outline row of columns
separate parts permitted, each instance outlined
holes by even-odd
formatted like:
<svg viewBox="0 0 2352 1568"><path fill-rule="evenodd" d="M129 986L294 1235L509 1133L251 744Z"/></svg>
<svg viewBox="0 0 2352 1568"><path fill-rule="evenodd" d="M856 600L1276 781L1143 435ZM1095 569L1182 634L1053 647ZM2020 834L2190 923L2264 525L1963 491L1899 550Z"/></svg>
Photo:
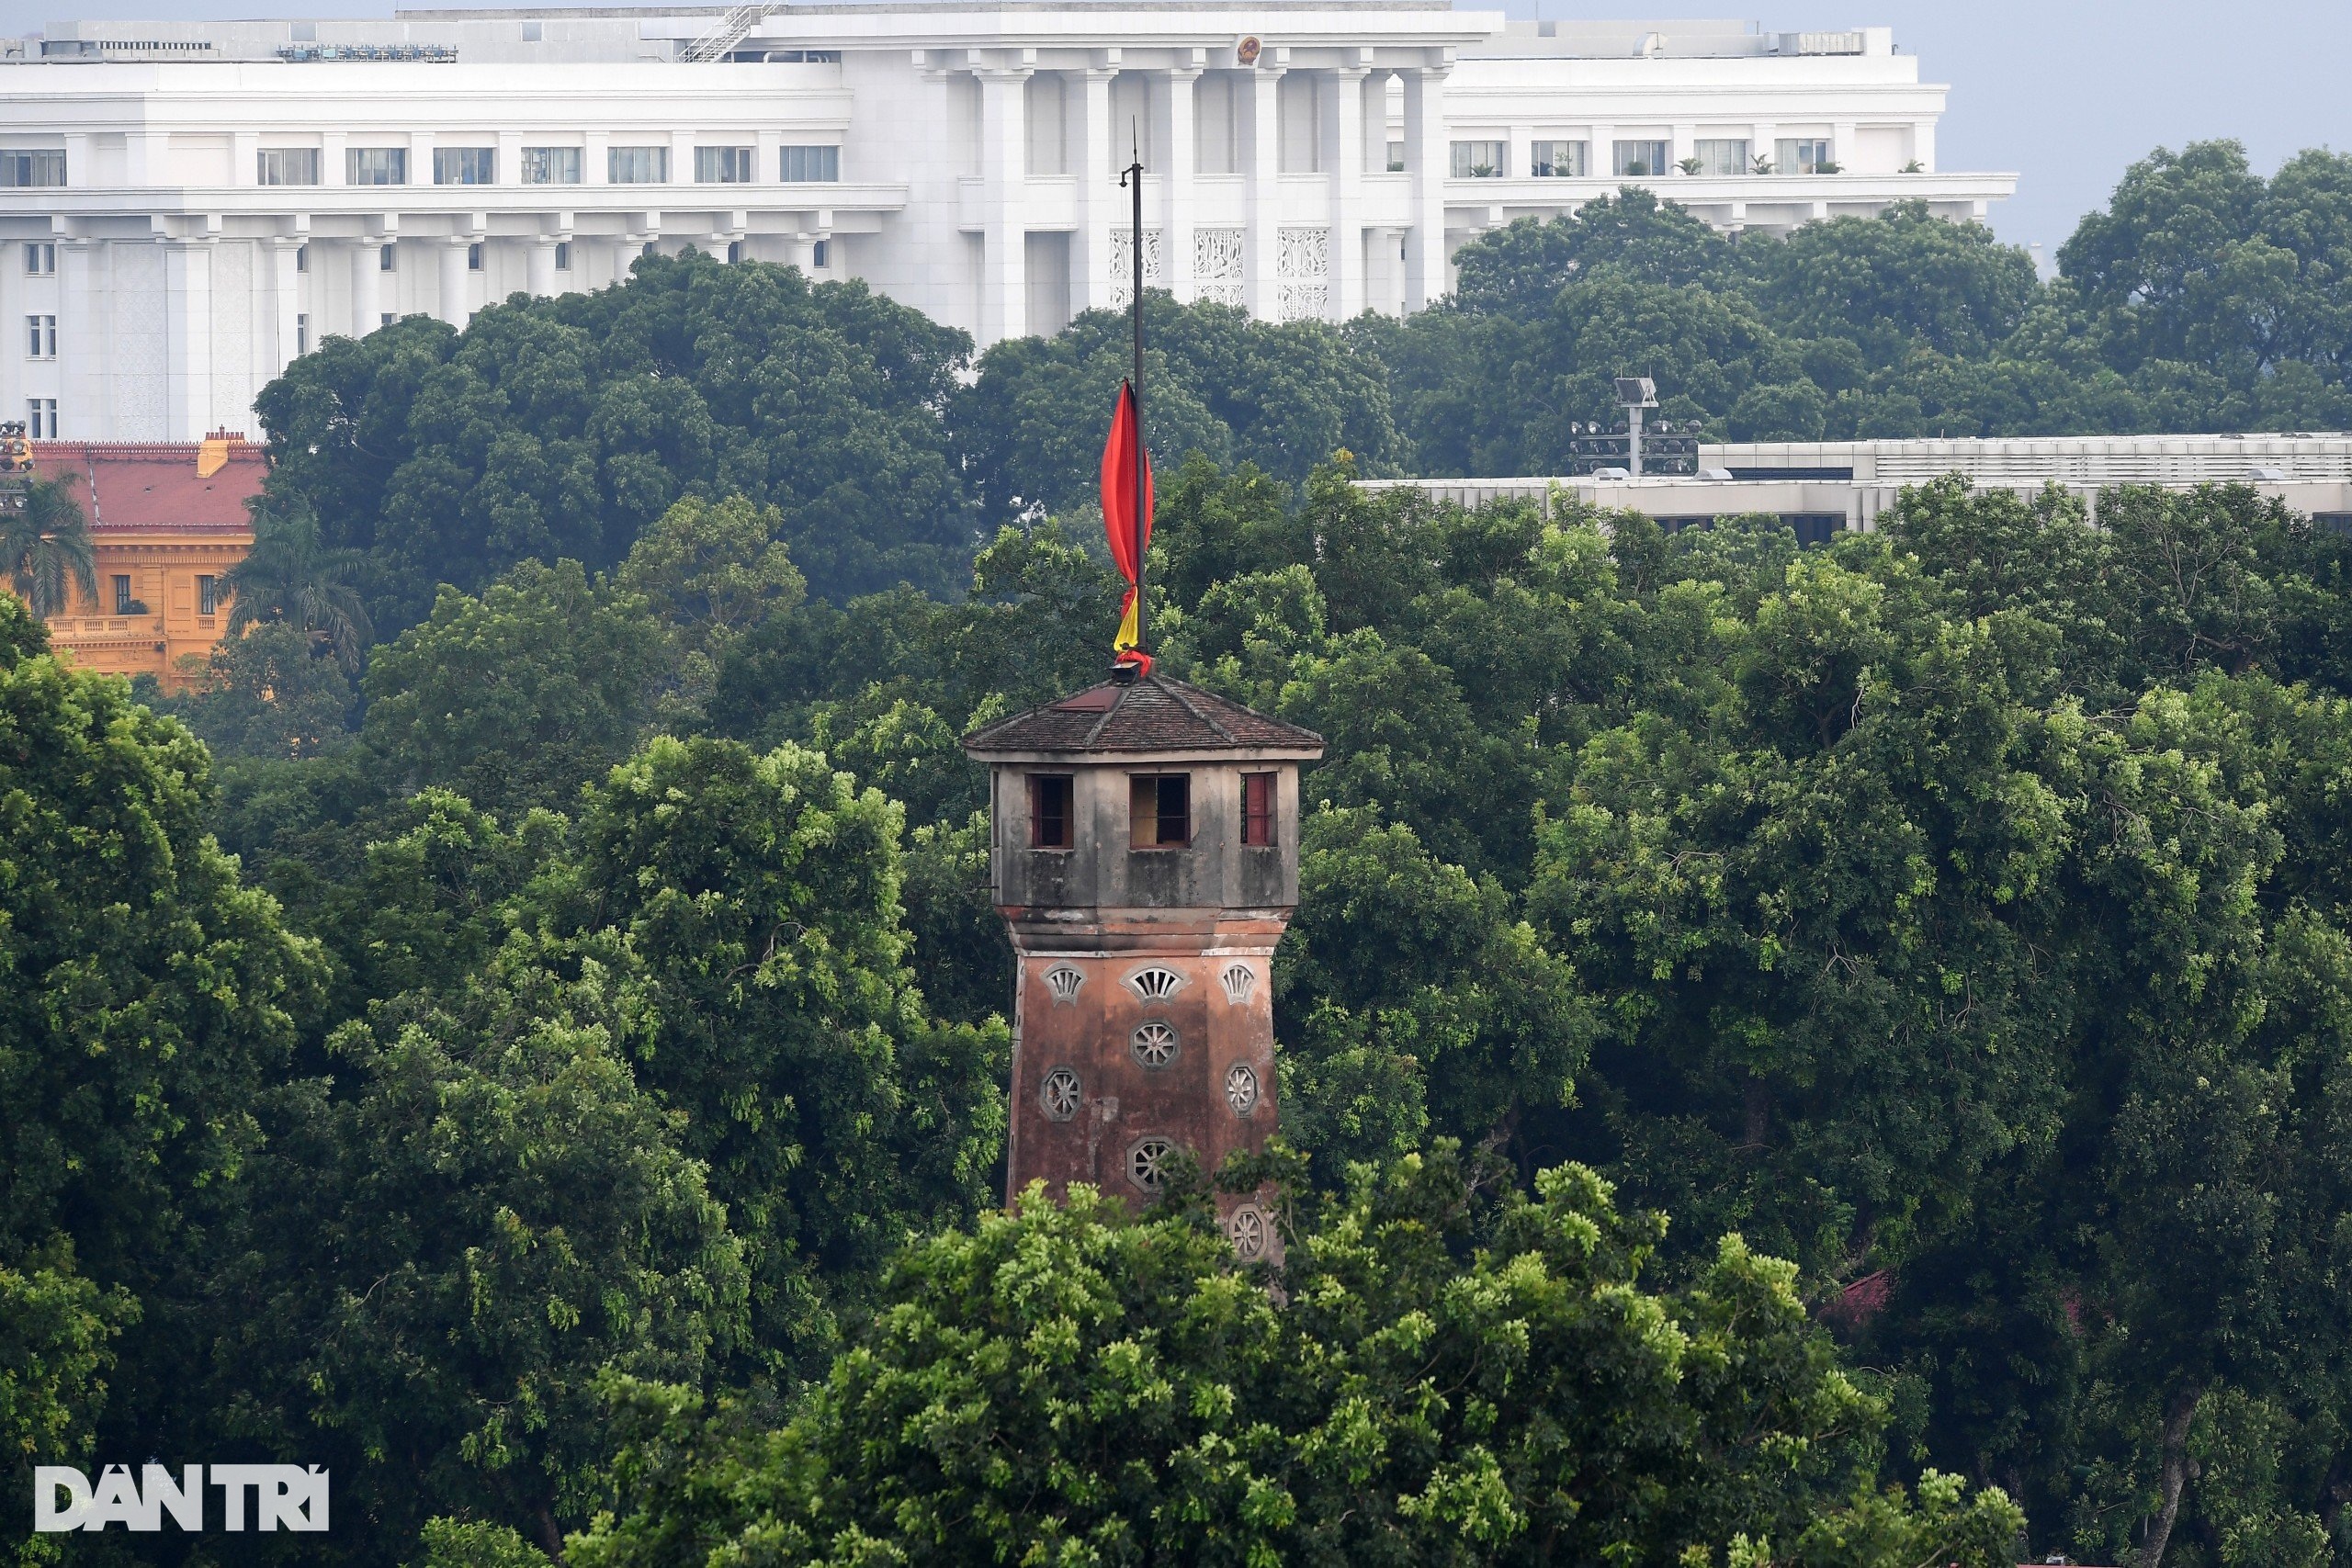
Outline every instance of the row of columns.
<svg viewBox="0 0 2352 1568"><path fill-rule="evenodd" d="M366 336L400 306L381 265L381 248L395 240L390 230L356 237L175 235L142 239L62 234L56 238L58 351L54 382L28 387L28 396L56 390L62 435L77 438L151 437L158 427L172 439L192 439L214 426L247 424L250 410L220 388L251 379L254 389L280 372L302 347L314 348L329 333ZM480 233L408 241L434 256L435 316L462 328L473 311L469 246L510 243ZM526 288L535 296L559 293L558 243L572 244L575 267L588 265L587 246L614 246L618 269L656 235L652 231L618 235L526 237ZM809 270L816 241L831 237L828 229L765 237L783 258ZM251 273L232 286L240 299L223 298L222 246L250 247ZM323 282L337 265L347 269L348 311L322 314ZM126 402L121 376L132 377L147 392ZM749 238L741 231L708 236L723 255L728 241ZM160 261L132 268L129 257L139 251ZM302 252L307 248L310 287L306 287ZM216 407L216 391L234 407ZM300 327L309 314L308 344Z"/></svg>
<svg viewBox="0 0 2352 1568"><path fill-rule="evenodd" d="M976 68L980 92L980 166L984 185L981 338L989 343L1028 333L1025 173L1028 141L1026 86L1034 67L1001 64ZM1366 82L1374 73L1367 50L1362 62L1323 73L1334 89L1322 95L1318 127L1331 234L1327 278L1332 319L1348 320L1366 308L1361 177L1367 164ZM1130 220L1130 197L1110 178L1119 153L1111 119L1112 85L1122 70L1114 61L1075 73L1081 77L1077 225L1070 247L1071 306L1075 312L1110 303L1112 235ZM1413 218L1406 235L1406 309L1420 310L1445 292L1444 198L1447 154L1443 94L1449 64L1403 69L1407 152ZM1195 86L1205 72L1205 51L1196 51L1194 62L1150 71L1148 80L1166 95L1165 136L1156 136L1158 203L1145 221L1161 233L1162 282L1181 302L1195 299ZM1250 312L1270 321L1281 315L1279 264L1281 230L1280 93L1288 66L1263 58L1248 77L1251 124L1245 190L1244 301Z"/></svg>

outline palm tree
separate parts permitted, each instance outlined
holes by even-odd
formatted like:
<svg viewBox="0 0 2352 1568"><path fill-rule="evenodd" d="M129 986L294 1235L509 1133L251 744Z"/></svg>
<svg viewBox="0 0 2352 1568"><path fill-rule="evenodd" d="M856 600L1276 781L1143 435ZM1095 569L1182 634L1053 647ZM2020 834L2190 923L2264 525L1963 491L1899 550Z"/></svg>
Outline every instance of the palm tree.
<svg viewBox="0 0 2352 1568"><path fill-rule="evenodd" d="M228 629L233 635L255 621L284 621L301 627L330 646L345 670L356 669L360 650L372 637L372 627L354 582L364 563L359 550L324 546L315 514L299 502L281 513L257 502L254 509L255 542L248 555L223 575L220 585L233 600Z"/></svg>
<svg viewBox="0 0 2352 1568"><path fill-rule="evenodd" d="M0 567L5 567L14 587L35 616L46 619L70 609L69 578L94 607L97 603L95 547L82 509L67 491L67 481L34 480L22 491L22 507L0 509Z"/></svg>

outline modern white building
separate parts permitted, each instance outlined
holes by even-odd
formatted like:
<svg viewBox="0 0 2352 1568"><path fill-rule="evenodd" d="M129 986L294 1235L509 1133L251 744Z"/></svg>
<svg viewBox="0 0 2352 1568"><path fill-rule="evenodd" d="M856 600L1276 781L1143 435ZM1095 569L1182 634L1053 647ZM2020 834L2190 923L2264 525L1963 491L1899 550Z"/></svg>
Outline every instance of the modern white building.
<svg viewBox="0 0 2352 1568"><path fill-rule="evenodd" d="M1848 442L1701 444L1696 460L1702 477L1543 477L1363 480L1366 490L1414 487L1466 507L1510 498L1541 502L1547 516L1563 497L1590 505L1644 513L1671 530L1707 524L1718 517L1775 513L1790 522L1805 543L1822 543L1837 530L1871 531L1905 489L1958 472L1981 490L2005 490L2030 498L2053 484L2079 499L2094 523L2102 491L2124 485L2186 490L2207 484L2245 484L2337 534L2352 534L2352 433L1870 440Z"/></svg>
<svg viewBox="0 0 2352 1568"><path fill-rule="evenodd" d="M1144 164L1146 285L1286 320L1411 310L1444 294L1455 247L1517 217L1563 214L1626 183L1648 186L1727 231L1770 231L1915 199L1951 218L1976 217L2014 188L2014 175L1939 172L1934 133L1946 96L1882 28L1791 35L1736 22L1530 23L1413 0L1157 0L964 3L398 13L392 21L78 22L9 45L0 68L0 412L24 411L40 437L180 441L249 425L252 398L291 357L333 333L361 334L410 311L460 323L491 300L609 285L648 248L794 263L818 278L856 277L988 343L1061 328L1077 310L1125 302L1131 263L1123 165Z"/></svg>

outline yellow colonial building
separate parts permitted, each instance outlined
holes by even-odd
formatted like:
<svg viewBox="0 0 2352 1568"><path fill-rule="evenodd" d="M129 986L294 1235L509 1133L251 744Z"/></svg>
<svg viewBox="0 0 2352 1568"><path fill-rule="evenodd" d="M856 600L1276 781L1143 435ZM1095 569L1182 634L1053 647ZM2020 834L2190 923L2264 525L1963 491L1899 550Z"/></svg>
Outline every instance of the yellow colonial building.
<svg viewBox="0 0 2352 1568"><path fill-rule="evenodd" d="M166 444L46 441L33 443L36 479L64 483L85 514L96 548L96 604L85 600L76 585L69 612L49 619L52 645L83 667L122 675L153 674L170 689L186 684L190 655L198 666L214 649L227 626L228 604L219 581L251 549L253 536L246 502L259 492L266 468L263 448L232 433L219 432L200 443Z"/></svg>

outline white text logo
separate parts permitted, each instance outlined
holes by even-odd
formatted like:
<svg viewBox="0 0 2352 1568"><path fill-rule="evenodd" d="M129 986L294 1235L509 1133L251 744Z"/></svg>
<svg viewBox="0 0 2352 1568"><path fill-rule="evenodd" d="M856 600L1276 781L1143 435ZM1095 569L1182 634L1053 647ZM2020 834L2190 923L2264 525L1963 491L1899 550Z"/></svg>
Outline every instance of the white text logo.
<svg viewBox="0 0 2352 1568"><path fill-rule="evenodd" d="M187 1465L175 1476L170 1467L150 1463L135 1481L128 1465L107 1465L95 1485L78 1468L42 1465L34 1469L34 1526L38 1532L100 1531L116 1523L132 1531L159 1531L167 1513L184 1532L205 1529L207 1466ZM222 1525L230 1531L245 1530L250 1517L260 1530L326 1531L329 1515L328 1472L322 1468L280 1464L223 1464L209 1467L209 1483L221 1493Z"/></svg>

